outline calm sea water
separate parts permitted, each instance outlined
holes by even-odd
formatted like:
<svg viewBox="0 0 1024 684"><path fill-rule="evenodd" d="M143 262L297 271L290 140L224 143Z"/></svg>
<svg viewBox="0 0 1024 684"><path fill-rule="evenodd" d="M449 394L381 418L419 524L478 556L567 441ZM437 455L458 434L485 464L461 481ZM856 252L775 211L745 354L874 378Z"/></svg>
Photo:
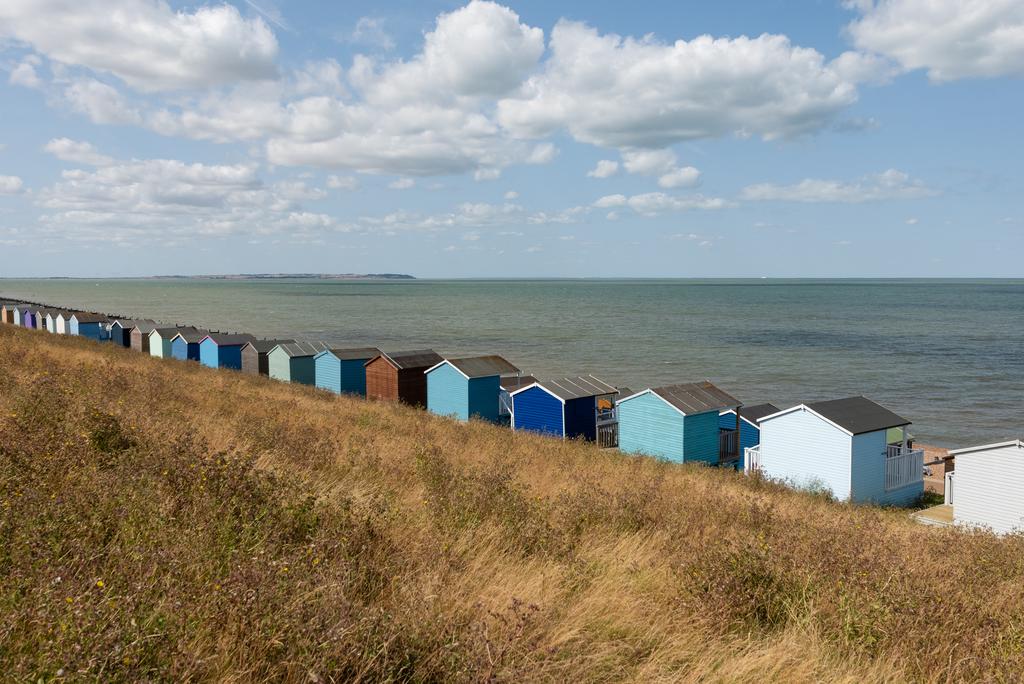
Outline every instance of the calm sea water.
<svg viewBox="0 0 1024 684"><path fill-rule="evenodd" d="M431 347L444 355L500 353L527 372L544 377L591 373L609 382L637 389L669 383L710 379L749 404L771 401L777 405L863 394L915 421L913 430L921 441L952 447L998 441L1024 435L1024 281L801 281L591 280L324 282L316 281L0 280L0 294L58 305L275 337L293 337L355 346L374 345L390 350Z"/></svg>

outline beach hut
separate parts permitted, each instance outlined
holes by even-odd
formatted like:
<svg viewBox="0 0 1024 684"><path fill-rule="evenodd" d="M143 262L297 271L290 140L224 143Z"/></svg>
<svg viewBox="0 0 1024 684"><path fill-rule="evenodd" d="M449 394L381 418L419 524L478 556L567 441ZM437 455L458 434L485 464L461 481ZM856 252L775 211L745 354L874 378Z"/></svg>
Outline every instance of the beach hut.
<svg viewBox="0 0 1024 684"><path fill-rule="evenodd" d="M16 307L23 303L15 301L3 301L0 305L0 319L4 323L14 325L14 312Z"/></svg>
<svg viewBox="0 0 1024 684"><path fill-rule="evenodd" d="M35 318L34 322L36 330L47 330L46 318L50 311L51 310L41 307L35 309Z"/></svg>
<svg viewBox="0 0 1024 684"><path fill-rule="evenodd" d="M87 337L97 341L105 341L109 332L106 326L109 319L104 315L82 312L73 312L67 322L67 334L77 336Z"/></svg>
<svg viewBox="0 0 1024 684"><path fill-rule="evenodd" d="M30 305L23 308L19 307L21 314L21 326L28 329L35 329L36 325L36 309Z"/></svg>
<svg viewBox="0 0 1024 684"><path fill-rule="evenodd" d="M720 448L719 417L721 410L737 409L742 405L736 398L708 381L692 383L683 383L646 389L620 399L618 403L618 444L621 452L648 455L680 463L699 462L716 465L722 462L736 461L736 453L722 453Z"/></svg>
<svg viewBox="0 0 1024 684"><path fill-rule="evenodd" d="M147 324L155 326L155 322L150 320L142 319L133 319L119 318L112 321L109 327L110 336L113 343L127 348L131 348L131 333L133 328L141 324Z"/></svg>
<svg viewBox="0 0 1024 684"><path fill-rule="evenodd" d="M154 328L149 334L149 354L158 358L171 358L172 350L172 340L178 334L180 327L175 326L171 327L162 327Z"/></svg>
<svg viewBox="0 0 1024 684"><path fill-rule="evenodd" d="M183 327L178 329L171 341L170 357L180 360L185 360L200 361L200 342L209 332L192 327Z"/></svg>
<svg viewBox="0 0 1024 684"><path fill-rule="evenodd" d="M323 342L298 342L277 344L268 354L268 373L269 377L286 382L311 385L316 385L316 373L315 356L328 348Z"/></svg>
<svg viewBox="0 0 1024 684"><path fill-rule="evenodd" d="M427 383L427 410L438 415L449 416L461 421L467 421L474 417L493 422L499 422L500 408L501 377L520 373L519 369L501 356L486 356L445 359L425 371Z"/></svg>
<svg viewBox="0 0 1024 684"><path fill-rule="evenodd" d="M237 370L241 370L241 350L244 345L256 339L251 335L245 334L209 333L203 337L200 343L200 363L212 368L229 368Z"/></svg>
<svg viewBox="0 0 1024 684"><path fill-rule="evenodd" d="M66 335L70 334L70 321L75 312L67 311L59 311L55 321L55 330L56 334Z"/></svg>
<svg viewBox="0 0 1024 684"><path fill-rule="evenodd" d="M366 396L366 362L380 354L380 350L375 348L328 348L314 356L316 387L340 394L343 393Z"/></svg>
<svg viewBox="0 0 1024 684"><path fill-rule="evenodd" d="M45 325L48 332L54 334L57 332L57 319L61 312L58 310L52 310L47 313Z"/></svg>
<svg viewBox="0 0 1024 684"><path fill-rule="evenodd" d="M280 344L296 342L292 339L276 339L268 340L264 339L252 341L243 346L241 351L242 367L242 372L254 375L269 375L269 368L268 353Z"/></svg>
<svg viewBox="0 0 1024 684"><path fill-rule="evenodd" d="M401 401L410 405L425 407L427 402L427 389L425 371L444 359L431 349L388 353L382 352L366 362L366 394L368 398L395 401Z"/></svg>
<svg viewBox="0 0 1024 684"><path fill-rule="evenodd" d="M501 378L499 382L499 418L500 422L507 425L511 425L512 403L511 394L519 389L526 387L537 382L537 378L530 375L515 375Z"/></svg>
<svg viewBox="0 0 1024 684"><path fill-rule="evenodd" d="M923 450L910 448L908 428L910 421L864 397L856 397L801 404L759 419L761 445L744 450L746 470L759 470L764 476L804 488L827 491L838 500L885 505L910 505L923 495ZM899 427L900 440L893 444L889 431Z"/></svg>
<svg viewBox="0 0 1024 684"><path fill-rule="evenodd" d="M130 335L130 348L135 351L149 354L149 334L156 328L156 324L150 321L139 321L131 328Z"/></svg>
<svg viewBox="0 0 1024 684"><path fill-rule="evenodd" d="M540 380L511 392L512 406L511 425L513 430L526 430L568 439L579 438L594 441L597 437L599 417L599 398L613 399L618 391L615 387L593 376L589 375L553 380Z"/></svg>
<svg viewBox="0 0 1024 684"><path fill-rule="evenodd" d="M23 313L29 306L25 304L17 304L12 307L13 315L13 325L21 327L24 327L23 318Z"/></svg>
<svg viewBox="0 0 1024 684"><path fill-rule="evenodd" d="M949 451L950 456L954 457L955 470L946 474L946 504L952 506L952 516L954 524L988 529L998 534L1014 533L1024 531L1024 441L1017 440Z"/></svg>
<svg viewBox="0 0 1024 684"><path fill-rule="evenodd" d="M737 420L737 409L731 408L721 411L719 417L719 426L721 442L720 450L721 454L742 454L743 449L754 447L760 443L760 431L757 421L761 418L779 411L778 407L770 403L765 403L748 406L743 406L740 412L738 428L740 437L739 449L736 448Z"/></svg>

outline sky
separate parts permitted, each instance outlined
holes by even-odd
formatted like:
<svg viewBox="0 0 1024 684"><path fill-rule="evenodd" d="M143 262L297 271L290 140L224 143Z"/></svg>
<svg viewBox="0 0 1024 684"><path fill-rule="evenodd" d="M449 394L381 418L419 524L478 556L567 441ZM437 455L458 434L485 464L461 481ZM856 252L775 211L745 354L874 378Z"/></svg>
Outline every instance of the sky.
<svg viewBox="0 0 1024 684"><path fill-rule="evenodd" d="M149 0L3 0L0 11L0 277L81 277L258 273L405 273L423 277L1024 277L1024 4L1018 0L739 0L612 3L579 2L271 1L187 4Z"/></svg>

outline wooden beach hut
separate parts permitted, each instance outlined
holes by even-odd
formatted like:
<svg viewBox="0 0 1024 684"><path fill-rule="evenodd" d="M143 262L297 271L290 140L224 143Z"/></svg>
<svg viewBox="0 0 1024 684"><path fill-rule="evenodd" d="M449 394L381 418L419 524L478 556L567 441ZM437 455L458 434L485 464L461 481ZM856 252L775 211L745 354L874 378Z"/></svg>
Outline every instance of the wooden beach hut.
<svg viewBox="0 0 1024 684"><path fill-rule="evenodd" d="M737 399L708 381L693 383L683 383L647 389L620 399L618 403L619 435L619 447L623 452L653 456L675 462L702 462L716 465L723 461L736 460L736 454L722 454L720 449L719 422L720 411L739 408L742 404Z"/></svg>
<svg viewBox="0 0 1024 684"><path fill-rule="evenodd" d="M500 356L499 355L445 359L425 371L427 382L427 410L438 415L450 416L464 422L472 418L478 418L492 422L499 422L500 408L501 377L517 374L521 370Z"/></svg>
<svg viewBox="0 0 1024 684"><path fill-rule="evenodd" d="M149 334L156 328L156 324L150 321L137 321L130 331L130 348L135 351L145 353L149 353Z"/></svg>
<svg viewBox="0 0 1024 684"><path fill-rule="evenodd" d="M721 442L720 453L742 453L743 449L754 447L760 443L760 429L757 421L761 418L779 411L778 407L770 403L764 403L748 406L743 406L740 412L738 430L737 434L737 409L731 408L721 411L719 417L719 426ZM736 434L740 435L739 451L736 448Z"/></svg>
<svg viewBox="0 0 1024 684"><path fill-rule="evenodd" d="M19 307L21 314L21 326L28 329L35 329L36 313L35 307L27 306L23 308Z"/></svg>
<svg viewBox="0 0 1024 684"><path fill-rule="evenodd" d="M58 310L52 310L47 313L45 324L47 331L52 334L56 334L57 330L57 321L58 317L61 312Z"/></svg>
<svg viewBox="0 0 1024 684"><path fill-rule="evenodd" d="M149 353L153 356L159 358L171 358L172 354L172 341L181 328L176 325L171 327L162 327L154 328L149 334Z"/></svg>
<svg viewBox="0 0 1024 684"><path fill-rule="evenodd" d="M388 353L382 352L366 362L366 394L368 398L393 401L401 401L409 405L425 407L427 402L427 388L425 371L444 359L431 349L418 350Z"/></svg>
<svg viewBox="0 0 1024 684"><path fill-rule="evenodd" d="M66 335L70 334L70 320L76 312L68 311L60 311L55 320L55 330L56 334Z"/></svg>
<svg viewBox="0 0 1024 684"><path fill-rule="evenodd" d="M133 328L141 324L149 324L155 326L155 322L147 319L133 319L119 318L112 321L109 328L112 343L131 349L131 333Z"/></svg>
<svg viewBox="0 0 1024 684"><path fill-rule="evenodd" d="M511 426L513 430L525 430L567 439L580 438L590 441L596 441L599 419L599 398L613 400L618 391L615 387L591 375L553 380L540 380L511 392L512 404Z"/></svg>
<svg viewBox="0 0 1024 684"><path fill-rule="evenodd" d="M38 330L47 330L46 318L50 311L49 309L42 307L37 307L35 311L34 327Z"/></svg>
<svg viewBox="0 0 1024 684"><path fill-rule="evenodd" d="M185 360L200 361L200 342L209 332L192 327L180 327L171 339L170 357L180 360Z"/></svg>
<svg viewBox="0 0 1024 684"><path fill-rule="evenodd" d="M13 315L13 325L21 327L24 327L23 318L24 311L30 306L26 304L17 304L12 307Z"/></svg>
<svg viewBox="0 0 1024 684"><path fill-rule="evenodd" d="M323 342L309 342L299 341L297 342L277 344L268 354L268 373L269 377L286 382L310 385L316 385L316 373L315 356L328 348Z"/></svg>
<svg viewBox="0 0 1024 684"><path fill-rule="evenodd" d="M243 346L241 353L242 363L241 372L256 375L269 375L269 368L268 353L280 344L291 343L296 341L291 339L276 339L268 340L264 339L252 341Z"/></svg>
<svg viewBox="0 0 1024 684"><path fill-rule="evenodd" d="M863 396L801 404L759 419L761 445L745 450L746 470L758 470L766 477L786 482L794 486L828 491L836 500L899 506L912 504L923 495L923 450L910 448L908 428L911 422ZM889 431L893 428L900 428L901 439L892 444Z"/></svg>
<svg viewBox="0 0 1024 684"><path fill-rule="evenodd" d="M23 303L16 301L3 301L0 305L0 319L3 323L13 325L14 323L14 312L16 307Z"/></svg>
<svg viewBox="0 0 1024 684"><path fill-rule="evenodd" d="M1016 440L949 451L949 455L954 457L955 470L946 474L946 503L952 506L953 523L964 526L987 529L999 534L1018 533L1024 531L1024 441Z"/></svg>
<svg viewBox="0 0 1024 684"><path fill-rule="evenodd" d="M373 348L328 348L314 356L316 387L340 394L353 394L359 396L366 396L366 370L365 365L368 361L381 353L379 349Z"/></svg>
<svg viewBox="0 0 1024 684"><path fill-rule="evenodd" d="M200 363L212 368L226 368L241 370L241 350L244 345L256 339L251 335L245 334L209 333L200 341Z"/></svg>
<svg viewBox="0 0 1024 684"><path fill-rule="evenodd" d="M67 334L77 336L87 337L97 341L105 341L109 332L105 325L108 323L108 317L98 314L83 312L73 312L67 324Z"/></svg>
<svg viewBox="0 0 1024 684"><path fill-rule="evenodd" d="M530 375L514 375L500 378L499 384L500 388L499 397L499 418L501 423L507 425L511 425L512 403L513 405L511 394L519 389L526 387L537 382L537 378Z"/></svg>

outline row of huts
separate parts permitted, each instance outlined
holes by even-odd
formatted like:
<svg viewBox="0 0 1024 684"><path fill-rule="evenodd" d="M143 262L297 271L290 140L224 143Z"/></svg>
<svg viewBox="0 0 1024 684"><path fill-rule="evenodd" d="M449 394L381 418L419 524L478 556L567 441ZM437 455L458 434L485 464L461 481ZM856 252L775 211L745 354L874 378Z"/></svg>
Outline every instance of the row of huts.
<svg viewBox="0 0 1024 684"><path fill-rule="evenodd" d="M913 444L908 420L863 396L804 403L784 409L767 402L748 406L709 381L679 383L634 391L607 383L594 375L549 379L532 377L499 355L447 358L429 349L389 353L373 347L348 348L291 339L260 339L248 334L210 331L188 326L168 326L149 320L110 317L92 313L40 307L19 302L1 302L0 315L4 323L104 341L158 357L198 362L211 368L229 369L370 399L399 401L463 421L478 419L564 439L582 439L633 454L647 455L680 463L696 463L740 469L803 488L827 492L839 500L907 507L920 499L924 491L924 451ZM1003 532L1024 526L1024 454L1019 441L993 449L1022 468L1020 480L999 477L1000 466L990 465L991 477L973 475L957 480L956 496L963 501L1005 501L989 518L974 504L963 504L963 515L949 514L953 522L990 526ZM987 447L959 451L976 464ZM953 512L952 477L947 477L946 504Z"/></svg>

